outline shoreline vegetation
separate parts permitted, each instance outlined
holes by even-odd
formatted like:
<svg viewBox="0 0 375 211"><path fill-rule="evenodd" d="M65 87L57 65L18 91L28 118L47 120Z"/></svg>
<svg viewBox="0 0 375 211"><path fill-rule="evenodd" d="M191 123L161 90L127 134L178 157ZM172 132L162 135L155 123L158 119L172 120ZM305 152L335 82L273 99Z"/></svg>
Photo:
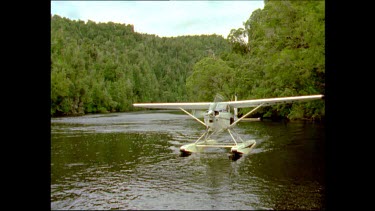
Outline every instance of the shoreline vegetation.
<svg viewBox="0 0 375 211"><path fill-rule="evenodd" d="M218 35L181 36L169 38L135 32L133 25L113 23L98 23L91 21L72 20L55 15L51 17L51 117L78 116L87 114L140 111L132 106L133 103L152 102L210 102L218 92L230 101L236 93L240 99L252 99L319 94L325 95L325 1L265 1L265 8L254 11L243 24L243 28L232 29L226 39ZM325 120L325 100L270 106L261 109L253 114L254 118L276 119ZM248 110L242 109L243 114Z"/></svg>

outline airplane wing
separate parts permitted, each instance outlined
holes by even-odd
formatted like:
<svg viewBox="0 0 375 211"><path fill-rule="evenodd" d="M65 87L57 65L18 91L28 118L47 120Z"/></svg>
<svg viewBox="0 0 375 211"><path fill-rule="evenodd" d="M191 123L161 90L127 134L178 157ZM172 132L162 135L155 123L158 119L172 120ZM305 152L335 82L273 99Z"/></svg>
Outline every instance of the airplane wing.
<svg viewBox="0 0 375 211"><path fill-rule="evenodd" d="M274 98L270 98L250 100L232 101L221 102L226 103L230 106L235 108L254 107L262 105L263 106L268 106L277 104L290 103L300 101L307 101L311 100L322 99L325 95L309 95L305 96L284 97ZM158 109L180 109L203 110L209 109L209 107L212 102L193 102L191 103L137 103L132 105L135 107L149 108Z"/></svg>
<svg viewBox="0 0 375 211"><path fill-rule="evenodd" d="M250 100L230 101L228 103L231 107L238 108L251 107L255 107L260 105L264 106L268 106L278 104L290 103L294 102L307 101L312 100L321 99L325 96L323 95L309 95L305 96L298 96L288 97L270 98L260 99Z"/></svg>
<svg viewBox="0 0 375 211"><path fill-rule="evenodd" d="M209 102L197 102L195 103L139 103L133 104L133 106L138 107L146 108L163 109L178 109L183 108L183 109L202 110L207 110L209 107L211 103Z"/></svg>

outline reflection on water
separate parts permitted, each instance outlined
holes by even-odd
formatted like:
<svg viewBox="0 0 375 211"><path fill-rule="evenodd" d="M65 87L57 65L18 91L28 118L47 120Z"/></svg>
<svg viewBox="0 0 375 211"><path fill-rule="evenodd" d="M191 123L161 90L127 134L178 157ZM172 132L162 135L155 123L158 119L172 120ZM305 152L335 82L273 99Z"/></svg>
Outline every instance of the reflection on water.
<svg viewBox="0 0 375 211"><path fill-rule="evenodd" d="M204 128L189 117L179 112L148 111L142 112L90 115L82 117L52 118L51 126L51 209L248 209L324 209L325 188L324 179L324 145L325 137L323 124L298 121L286 124L281 122L244 122L239 124L236 130L244 139L256 139L257 145L249 155L232 159L228 149L214 149L201 153L195 153L186 157L180 156L179 146L193 142L204 132Z"/></svg>

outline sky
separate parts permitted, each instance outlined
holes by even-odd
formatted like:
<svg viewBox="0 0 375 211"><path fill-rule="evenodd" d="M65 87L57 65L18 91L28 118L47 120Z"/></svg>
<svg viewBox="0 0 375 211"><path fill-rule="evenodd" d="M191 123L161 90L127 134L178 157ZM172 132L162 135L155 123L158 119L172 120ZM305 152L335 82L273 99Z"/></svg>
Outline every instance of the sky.
<svg viewBox="0 0 375 211"><path fill-rule="evenodd" d="M244 27L243 23L248 20L252 12L257 9L263 9L264 5L264 0L248 0L246 1L51 1L51 14L67 18L73 20L81 20L86 22L88 20L105 23L111 21L117 23L130 24L134 26L134 30L139 33L155 34L161 37L173 37L185 35L209 35L214 34L221 35L226 39L231 29L236 29Z"/></svg>

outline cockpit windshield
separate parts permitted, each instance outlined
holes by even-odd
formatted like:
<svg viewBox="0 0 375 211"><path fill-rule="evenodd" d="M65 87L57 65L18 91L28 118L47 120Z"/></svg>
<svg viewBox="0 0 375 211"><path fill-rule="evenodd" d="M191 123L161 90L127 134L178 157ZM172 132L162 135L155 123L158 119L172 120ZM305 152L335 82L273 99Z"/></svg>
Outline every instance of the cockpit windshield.
<svg viewBox="0 0 375 211"><path fill-rule="evenodd" d="M219 102L223 102L224 101L224 97L222 95L218 94L217 93L214 99L214 103L211 103L209 107L209 110L216 110L217 105Z"/></svg>
<svg viewBox="0 0 375 211"><path fill-rule="evenodd" d="M223 111L228 112L228 104L226 103L217 103L216 108L213 110L221 112Z"/></svg>
<svg viewBox="0 0 375 211"><path fill-rule="evenodd" d="M224 102L224 97L222 95L218 94L217 93L214 99L214 103L211 103L209 107L209 110L216 111L220 111L218 112L224 111L228 111L228 107L226 103L221 103L219 102Z"/></svg>

